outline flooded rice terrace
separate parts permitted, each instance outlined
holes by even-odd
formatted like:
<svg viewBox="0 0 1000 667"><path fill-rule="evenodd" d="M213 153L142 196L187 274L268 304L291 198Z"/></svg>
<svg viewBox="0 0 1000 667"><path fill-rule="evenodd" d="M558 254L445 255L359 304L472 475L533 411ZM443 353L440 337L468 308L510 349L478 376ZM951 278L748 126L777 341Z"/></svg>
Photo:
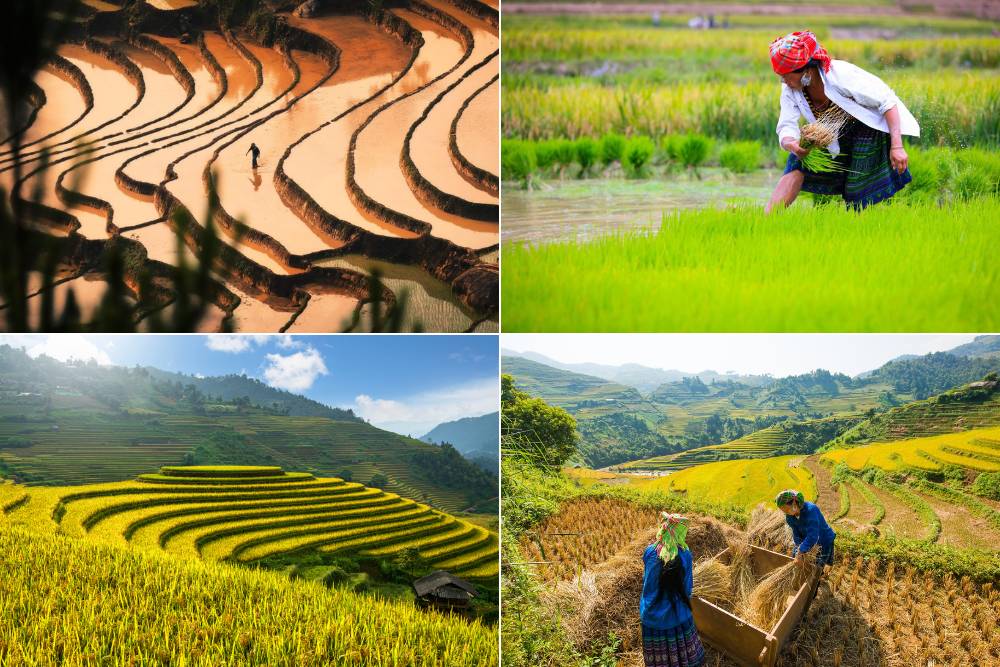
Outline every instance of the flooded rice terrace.
<svg viewBox="0 0 1000 667"><path fill-rule="evenodd" d="M517 184L505 182L503 192L503 240L536 244L557 241L583 241L602 235L634 230L647 231L658 228L665 214L683 208L722 207L738 201L756 201L763 205L780 176L777 170L759 170L749 174L733 175L722 169L702 169L701 179L682 174L647 180L610 179L546 180L535 190L520 189Z"/></svg>
<svg viewBox="0 0 1000 667"><path fill-rule="evenodd" d="M92 0L80 34L37 73L35 107L20 135L21 197L37 192L41 206L31 223L53 236L77 236L97 245L117 236L142 247L149 265L167 269L184 253L186 262L196 261L202 229L188 230L180 251L172 211L183 206L203 227L213 177L220 203L213 220L226 252L212 274L222 288L203 327L210 331L228 322L237 331L341 331L368 295L367 276L376 269L394 296L408 293L406 322L430 331L497 331L498 286L498 14L495 1L413 0L404 7L344 13L297 11L276 16L286 32L269 47L240 30L220 34L210 13L192 0L147 0L138 36L127 38L128 18L119 3ZM98 301L104 276L77 258L61 268L58 301L70 287L79 287L87 314ZM8 136L0 150L0 185L10 192L15 164ZM252 144L260 150L255 165L250 153ZM37 288L28 301L42 299Z"/></svg>

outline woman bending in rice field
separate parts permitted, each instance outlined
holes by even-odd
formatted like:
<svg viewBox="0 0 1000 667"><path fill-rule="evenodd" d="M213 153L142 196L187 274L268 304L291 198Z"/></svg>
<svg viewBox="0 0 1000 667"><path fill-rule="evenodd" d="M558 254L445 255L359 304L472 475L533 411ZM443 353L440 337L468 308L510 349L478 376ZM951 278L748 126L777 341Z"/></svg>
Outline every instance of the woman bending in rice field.
<svg viewBox="0 0 1000 667"><path fill-rule="evenodd" d="M646 667L697 667L704 663L704 650L694 624L690 601L693 587L693 564L692 555L685 542L688 520L681 515L662 512L661 523L654 543L647 547L643 555L644 573L640 610L644 660Z"/></svg>
<svg viewBox="0 0 1000 667"><path fill-rule="evenodd" d="M889 198L911 181L902 135L919 136L919 124L889 86L876 76L846 61L832 60L810 31L791 33L770 43L772 69L781 77L782 85L777 133L781 147L790 153L785 169L765 209L768 213L777 205L790 206L801 190L818 194L842 196L849 207L860 209ZM826 145L833 162L825 168L809 169L808 153ZM799 126L799 118L805 118L807 137Z"/></svg>

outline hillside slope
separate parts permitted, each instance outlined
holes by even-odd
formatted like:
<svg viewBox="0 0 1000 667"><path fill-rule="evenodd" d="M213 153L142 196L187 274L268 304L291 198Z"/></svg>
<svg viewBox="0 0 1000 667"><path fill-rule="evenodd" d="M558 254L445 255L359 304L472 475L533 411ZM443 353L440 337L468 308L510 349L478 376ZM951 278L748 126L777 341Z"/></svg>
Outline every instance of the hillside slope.
<svg viewBox="0 0 1000 667"><path fill-rule="evenodd" d="M991 426L1000 425L1000 383L995 372L980 380L924 400L911 402L866 419L830 442L824 449L859 446L864 444L928 436Z"/></svg>
<svg viewBox="0 0 1000 667"><path fill-rule="evenodd" d="M474 461L481 461L492 469L497 469L499 462L499 411L475 417L469 417L440 424L426 434L420 437L422 441L434 444L449 443L467 458Z"/></svg>
<svg viewBox="0 0 1000 667"><path fill-rule="evenodd" d="M367 484L380 474L387 480L376 485L454 512L497 495L497 480L454 451L376 428L356 419L338 420L320 416L286 416L283 409L253 406L242 400L222 402L204 395L193 386L160 381L143 368L102 367L95 364L66 364L42 357L32 360L21 352L0 347L0 474L28 484L63 485L126 480L166 464L229 464L274 465L324 476L348 477Z"/></svg>

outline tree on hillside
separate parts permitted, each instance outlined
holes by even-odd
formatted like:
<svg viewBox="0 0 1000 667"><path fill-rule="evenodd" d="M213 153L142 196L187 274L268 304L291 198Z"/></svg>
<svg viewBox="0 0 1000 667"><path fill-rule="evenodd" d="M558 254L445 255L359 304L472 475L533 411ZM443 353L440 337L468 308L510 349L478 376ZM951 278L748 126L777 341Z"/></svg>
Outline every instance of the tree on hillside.
<svg viewBox="0 0 1000 667"><path fill-rule="evenodd" d="M384 488L388 485L389 481L385 475L381 473L375 473L368 482L366 486L380 489Z"/></svg>
<svg viewBox="0 0 1000 667"><path fill-rule="evenodd" d="M504 455L524 459L540 467L559 467L577 451L578 439L575 419L562 408L551 406L542 399L533 397L515 387L513 378L506 374L502 376L501 397L501 434Z"/></svg>

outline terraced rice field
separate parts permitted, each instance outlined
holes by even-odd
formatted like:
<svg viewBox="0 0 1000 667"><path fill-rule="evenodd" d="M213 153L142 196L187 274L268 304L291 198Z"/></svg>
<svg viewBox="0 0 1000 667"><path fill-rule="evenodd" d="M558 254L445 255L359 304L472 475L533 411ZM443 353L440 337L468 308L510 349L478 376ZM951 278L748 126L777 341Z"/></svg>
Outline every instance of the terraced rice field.
<svg viewBox="0 0 1000 667"><path fill-rule="evenodd" d="M821 461L833 464L843 462L856 471L871 466L891 471L913 468L936 471L941 469L942 465L949 464L980 471L1000 471L1000 428L987 428L921 438L914 438L885 443L879 443L848 449L832 450L822 455Z"/></svg>
<svg viewBox="0 0 1000 667"><path fill-rule="evenodd" d="M202 227L185 230L185 246L179 252L172 212L182 206L198 217L206 210L210 182L214 177L220 208L213 219L225 247L214 277L222 287L201 327L216 331L226 322L243 331L336 331L344 327L367 295L366 276L373 267L385 272L387 286L398 298L405 289L411 294L406 325L432 330L497 331L498 155L498 12L477 0L411 0L389 9L368 9L304 19L287 14L288 38L270 49L239 33L195 32L192 43L146 31L127 39L110 27L120 23L125 11L109 3L91 4L99 10L84 41L61 46L57 57L35 79L45 98L23 136L20 163L24 193L39 187L47 211L35 222L54 235L74 235L99 242L118 235L138 244L150 267L163 269L194 258L202 242ZM13 163L9 144L0 151L0 182L10 189ZM74 273L73 288L102 291L104 277L87 267L85 286ZM198 18L196 3L159 2L155 7ZM252 143L261 149L260 165L253 169L247 152ZM44 169L43 148L49 152L49 167Z"/></svg>
<svg viewBox="0 0 1000 667"><path fill-rule="evenodd" d="M776 449L785 443L785 433L777 427L769 427L730 442L687 450L680 453L630 462L618 467L624 470L648 470L674 472L706 463L714 462L732 456L742 459L765 458L771 456Z"/></svg>
<svg viewBox="0 0 1000 667"><path fill-rule="evenodd" d="M498 545L496 533L397 494L336 478L319 478L307 473L286 472L276 467L178 467L164 467L159 474L140 475L137 481L73 487L0 487L0 500L10 521L37 529L119 545L127 545L212 561L251 562L272 556L318 551L363 557L391 557L405 548L415 547L431 565L471 579L498 576ZM12 500L27 494L27 501L11 507Z"/></svg>
<svg viewBox="0 0 1000 667"><path fill-rule="evenodd" d="M751 508L762 502L771 502L782 489L796 488L803 492L808 500L815 500L817 493L816 485L811 473L801 465L802 456L783 456L752 460L719 461L693 467L641 484L643 488L667 490L683 494L693 499L720 504L731 504L746 508Z"/></svg>

